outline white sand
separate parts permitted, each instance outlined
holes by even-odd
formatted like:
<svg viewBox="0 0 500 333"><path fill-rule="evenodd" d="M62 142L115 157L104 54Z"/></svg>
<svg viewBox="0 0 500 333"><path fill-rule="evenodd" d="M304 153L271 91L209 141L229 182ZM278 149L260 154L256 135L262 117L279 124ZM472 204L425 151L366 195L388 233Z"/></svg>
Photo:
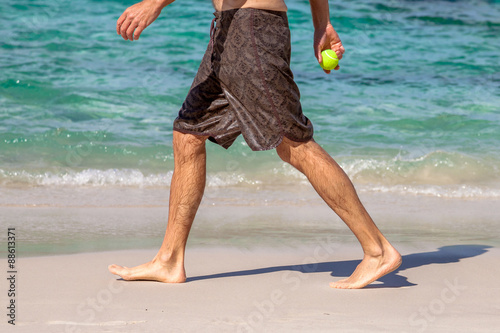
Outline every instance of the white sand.
<svg viewBox="0 0 500 333"><path fill-rule="evenodd" d="M106 270L109 263L116 263L131 266L140 264L154 256L155 250L119 251L43 257L18 258L16 327L8 326L5 314L0 327L1 332L298 332L497 332L500 325L499 249L478 245L461 245L449 246L440 250L430 245L415 247L395 244L405 257L400 270L362 290L337 290L329 288L328 283L350 273L359 260L360 250L353 245L337 245L326 238L316 246L297 249L275 248L238 249L234 248L188 248L186 267L189 279L185 284L171 285L145 281L131 282L120 280ZM8 303L6 279L1 279L2 309Z"/></svg>
<svg viewBox="0 0 500 333"><path fill-rule="evenodd" d="M329 288L328 283L350 275L361 257L361 252L353 235L311 189L295 193L286 187L280 191L210 190L201 204L188 245L186 266L189 279L184 285L169 285L151 282L123 282L106 270L111 262L132 267L153 258L156 250L134 250L37 257L24 257L34 253L80 252L121 248L155 247L161 243L168 209L168 193L163 189L83 189L76 193L71 189L54 189L10 190L0 195L1 230L16 226L18 256L18 273L16 277L16 327L7 324L8 289L7 272L0 282L0 303L4 311L0 332L319 332L497 332L500 325L499 249L498 202L491 200L455 200L427 197L362 194L362 198L380 228L404 256L404 263L398 271L362 290L337 290ZM7 264L3 258L5 273Z"/></svg>

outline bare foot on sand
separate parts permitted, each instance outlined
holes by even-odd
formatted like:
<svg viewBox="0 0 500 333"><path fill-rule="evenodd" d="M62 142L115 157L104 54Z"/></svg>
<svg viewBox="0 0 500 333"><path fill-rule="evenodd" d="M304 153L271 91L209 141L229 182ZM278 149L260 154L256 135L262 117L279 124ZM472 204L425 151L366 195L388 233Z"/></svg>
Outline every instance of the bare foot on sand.
<svg viewBox="0 0 500 333"><path fill-rule="evenodd" d="M169 283L180 283L185 282L186 278L185 271L183 265L171 265L160 262L161 261L156 258L145 264L130 268L113 264L108 267L109 271L114 274L119 276L125 280L148 280Z"/></svg>
<svg viewBox="0 0 500 333"><path fill-rule="evenodd" d="M375 257L366 255L350 277L334 282L330 283L330 287L342 289L358 289L362 288L383 276L397 269L401 265L402 261L401 255L393 247L389 245L390 247L384 251L384 253L380 256Z"/></svg>

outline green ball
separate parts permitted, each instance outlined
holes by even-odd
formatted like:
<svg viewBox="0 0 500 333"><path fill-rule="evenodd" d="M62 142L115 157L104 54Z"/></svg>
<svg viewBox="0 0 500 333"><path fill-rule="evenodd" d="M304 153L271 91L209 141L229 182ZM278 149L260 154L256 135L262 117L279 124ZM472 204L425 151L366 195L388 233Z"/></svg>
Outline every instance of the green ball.
<svg viewBox="0 0 500 333"><path fill-rule="evenodd" d="M336 54L333 50L329 49L322 51L321 56L322 54L322 61L320 64L321 67L326 70L332 70L337 67L339 60Z"/></svg>

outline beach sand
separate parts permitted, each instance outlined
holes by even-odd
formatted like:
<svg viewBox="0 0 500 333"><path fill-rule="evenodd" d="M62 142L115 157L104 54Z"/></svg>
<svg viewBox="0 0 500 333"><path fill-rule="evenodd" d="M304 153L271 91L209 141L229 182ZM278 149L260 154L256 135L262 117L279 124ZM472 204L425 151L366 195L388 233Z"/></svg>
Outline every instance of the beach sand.
<svg viewBox="0 0 500 333"><path fill-rule="evenodd" d="M143 281L125 282L106 271L109 263L135 265L153 257L156 250L129 250L39 257L19 258L18 279L17 318L15 328L2 322L2 332L7 328L9 332L464 332L497 332L500 325L500 288L498 284L500 249L481 245L455 245L438 248L430 246L421 247L399 246L404 260L400 269L361 290L338 290L329 288L328 283L350 274L359 260L360 249L356 246L331 243L326 238L315 246L296 248L271 248L197 247L188 249L186 264L188 283L172 285Z"/></svg>
<svg viewBox="0 0 500 333"><path fill-rule="evenodd" d="M500 288L498 283L500 251L497 202L493 200L446 199L422 196L399 196L381 193L361 193L362 200L383 232L403 255L403 264L398 270L361 290L335 290L328 283L350 275L361 258L362 252L353 235L309 187L288 187L267 189L263 187L258 190L241 188L208 189L198 213L188 244L186 261L187 283L175 285L141 281L126 282L108 272L107 265L114 263L131 267L152 259L162 239L168 207L168 192L164 189L107 188L56 188L4 189L0 198L3 219L0 223L2 230L15 226L17 251L16 266L16 327L8 325L6 315L0 325L1 332L376 332L496 332L500 326ZM6 314L8 282L5 277L0 284L2 306Z"/></svg>

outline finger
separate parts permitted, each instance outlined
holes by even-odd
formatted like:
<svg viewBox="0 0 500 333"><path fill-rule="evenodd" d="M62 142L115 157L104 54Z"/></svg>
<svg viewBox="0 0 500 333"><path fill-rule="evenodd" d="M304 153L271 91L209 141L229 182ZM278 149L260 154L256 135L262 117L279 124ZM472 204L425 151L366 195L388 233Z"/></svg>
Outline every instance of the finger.
<svg viewBox="0 0 500 333"><path fill-rule="evenodd" d="M135 29L137 28L139 24L136 22L132 22L127 29L127 31L126 33L129 40L133 41L134 39L134 34L133 34Z"/></svg>
<svg viewBox="0 0 500 333"><path fill-rule="evenodd" d="M342 59L343 54L345 51L345 49L343 47L341 41L334 43L331 44L331 49L334 50L334 51L339 59L339 60Z"/></svg>
<svg viewBox="0 0 500 333"><path fill-rule="evenodd" d="M333 49L336 54L339 60L341 60L343 56L344 50L342 46L337 45L331 48Z"/></svg>
<svg viewBox="0 0 500 333"><path fill-rule="evenodd" d="M338 65L333 69L335 70L339 70L340 68L340 66Z"/></svg>
<svg viewBox="0 0 500 333"><path fill-rule="evenodd" d="M341 60L343 56L342 52L338 50L335 51L335 52L337 56L338 59Z"/></svg>
<svg viewBox="0 0 500 333"><path fill-rule="evenodd" d="M117 21L117 25L116 28L117 34L121 34L121 32L120 30L123 23L127 17L127 15L125 11L119 18Z"/></svg>
<svg viewBox="0 0 500 333"><path fill-rule="evenodd" d="M134 40L138 40L140 36L140 35L146 27L145 25L141 24L139 24L135 31L133 36L134 38Z"/></svg>
<svg viewBox="0 0 500 333"><path fill-rule="evenodd" d="M345 52L345 48L342 46L341 45L338 52L336 52L339 59L339 60L342 59L343 55Z"/></svg>
<svg viewBox="0 0 500 333"><path fill-rule="evenodd" d="M127 18L124 22L121 27L121 35L123 39L127 40L129 39L127 35L127 31L131 23L131 19Z"/></svg>
<svg viewBox="0 0 500 333"><path fill-rule="evenodd" d="M331 71L329 70L325 70L323 71L327 74L330 74Z"/></svg>

